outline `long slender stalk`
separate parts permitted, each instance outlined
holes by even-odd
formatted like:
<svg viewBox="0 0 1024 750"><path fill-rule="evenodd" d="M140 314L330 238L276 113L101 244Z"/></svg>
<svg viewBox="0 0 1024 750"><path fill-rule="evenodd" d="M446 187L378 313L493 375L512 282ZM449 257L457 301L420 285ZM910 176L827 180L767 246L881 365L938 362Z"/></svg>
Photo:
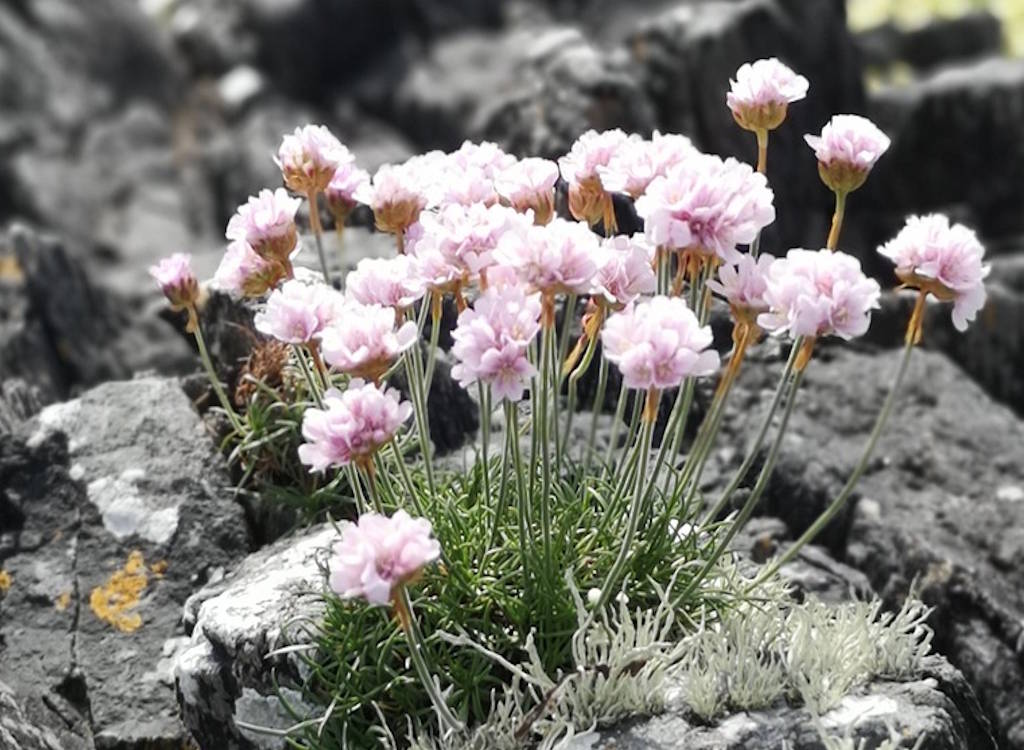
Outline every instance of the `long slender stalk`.
<svg viewBox="0 0 1024 750"><path fill-rule="evenodd" d="M518 442L518 435L509 421L506 413L506 422L505 427L506 441L501 463L501 476L499 482L499 495L494 517L494 524L490 538L489 548L493 548L497 543L504 514L508 501L508 495L510 483L508 476L512 451L512 441ZM490 401L490 393L487 397Z"/></svg>
<svg viewBox="0 0 1024 750"><path fill-rule="evenodd" d="M482 382L477 381L481 424L481 455L483 466L484 504L489 506L491 499L490 466L489 459L489 448L491 428L490 396L487 388Z"/></svg>
<svg viewBox="0 0 1024 750"><path fill-rule="evenodd" d="M192 309L189 314L195 321L193 331L201 361L204 367L212 388L234 429L240 434L244 431L240 419L231 404L215 370L200 327L197 313Z"/></svg>
<svg viewBox="0 0 1024 750"><path fill-rule="evenodd" d="M835 207L830 230L827 241L826 248L833 251L837 248L845 213L845 208L847 195L845 192L835 191Z"/></svg>
<svg viewBox="0 0 1024 750"><path fill-rule="evenodd" d="M789 548L784 554L773 561L759 574L751 588L761 584L773 575L784 565L794 559L802 547L809 543L821 532L843 507L866 469L891 414L898 393L906 374L916 340L916 336L908 336L903 355L891 388L882 406L859 461L839 494L818 518ZM918 298L924 300L924 292Z"/></svg>
<svg viewBox="0 0 1024 750"><path fill-rule="evenodd" d="M762 174L766 174L767 164L767 155L769 134L768 130L761 128L756 131L756 135L758 148L758 154L756 170Z"/></svg>
<svg viewBox="0 0 1024 750"><path fill-rule="evenodd" d="M524 577L524 590L528 591L530 587L530 566L529 550L532 546L532 538L528 505L530 497L527 493L527 487L520 447L518 416L516 404L506 399L505 404L507 428L511 434L509 438L512 455L512 461L515 469L517 489L517 505L519 525L519 536L521 564Z"/></svg>
<svg viewBox="0 0 1024 750"><path fill-rule="evenodd" d="M396 439L393 438L390 442L403 487L409 496L410 500L418 515L422 517L426 517L426 512L419 500L419 497L413 484L401 450Z"/></svg>
<svg viewBox="0 0 1024 750"><path fill-rule="evenodd" d="M293 349L297 361L309 388L312 397L318 408L323 408L323 403L320 390L320 386L306 360L304 348L300 346L294 346Z"/></svg>
<svg viewBox="0 0 1024 750"><path fill-rule="evenodd" d="M588 476L590 464L595 448L596 435L599 417L602 412L607 386L609 364L607 358L602 357L599 366L597 387L592 407L591 422L587 442L584 448L584 460L583 477Z"/></svg>
<svg viewBox="0 0 1024 750"><path fill-rule="evenodd" d="M436 358L438 349L439 337L443 312L441 295L435 293L431 293L431 331L426 370L426 380L425 390L429 394L436 365Z"/></svg>
<svg viewBox="0 0 1024 750"><path fill-rule="evenodd" d="M541 455L541 473L540 518L543 538L542 545L546 569L550 571L552 562L551 551L551 541L550 506L552 482L552 472L550 442L550 421L548 410L552 396L549 391L552 377L551 370L555 331L553 325L548 325L542 330L541 363L540 379L541 383L541 396L539 406L539 423L541 431L539 438L539 447Z"/></svg>
<svg viewBox="0 0 1024 750"><path fill-rule="evenodd" d="M620 426L623 420L626 404L626 398L628 391L624 379L620 386L620 390L615 411L608 443L604 457L604 470L602 473L603 477L611 468L613 454Z"/></svg>
<svg viewBox="0 0 1024 750"><path fill-rule="evenodd" d="M311 190L307 195L309 206L310 222L314 235L318 254L325 282L329 285L332 283L322 239L323 229L320 219L318 203L318 195L315 190Z"/></svg>
<svg viewBox="0 0 1024 750"><path fill-rule="evenodd" d="M393 593L394 600L399 622L409 643L411 660L419 678L435 709L443 728L450 731L460 732L464 729L463 725L451 710L440 691L424 656L425 647L422 636L414 616L411 599L405 586L399 586Z"/></svg>
<svg viewBox="0 0 1024 750"><path fill-rule="evenodd" d="M406 369L406 380L413 403L414 414L424 466L424 471L431 497L436 496L429 428L428 403L429 394L423 390L425 383L420 349L418 342L405 352Z"/></svg>

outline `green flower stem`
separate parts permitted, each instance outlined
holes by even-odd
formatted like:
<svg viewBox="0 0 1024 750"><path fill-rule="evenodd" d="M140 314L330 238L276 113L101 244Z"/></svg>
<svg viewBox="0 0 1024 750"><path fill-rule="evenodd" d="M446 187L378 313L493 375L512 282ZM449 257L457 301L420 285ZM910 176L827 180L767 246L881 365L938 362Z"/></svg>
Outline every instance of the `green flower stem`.
<svg viewBox="0 0 1024 750"><path fill-rule="evenodd" d="M488 506L491 501L490 466L489 461L489 447L491 428L490 396L489 390L482 382L477 381L481 422L481 454L483 466L484 501Z"/></svg>
<svg viewBox="0 0 1024 750"><path fill-rule="evenodd" d="M569 375L567 413L565 428L565 436L559 454L559 469L561 465L562 457L567 449L567 445L571 438L571 431L576 409L577 390L579 381L589 368L593 360L598 342L598 333L588 340L587 347L580 362ZM589 450L589 443L584 450Z"/></svg>
<svg viewBox="0 0 1024 750"><path fill-rule="evenodd" d="M436 361L443 309L442 308L442 298L435 293L431 293L431 312L432 316L431 325L431 331L427 365L426 370L426 380L425 391L429 394L436 365Z"/></svg>
<svg viewBox="0 0 1024 750"><path fill-rule="evenodd" d="M190 316L195 322L193 333L201 360L213 390L233 427L241 435L244 431L241 421L231 404L215 370L198 321L198 315L194 308L188 312Z"/></svg>
<svg viewBox="0 0 1024 750"><path fill-rule="evenodd" d="M793 374L786 398L786 405L774 441L756 482L747 500L737 516L729 525L727 531L719 541L698 574L688 584L681 596L682 601L693 593L701 582L715 566L739 531L745 526L767 486L775 465L796 400L796 394L806 369L800 369Z"/></svg>
<svg viewBox="0 0 1024 750"><path fill-rule="evenodd" d="M826 248L833 251L837 248L844 218L847 195L847 193L840 191L835 191L835 207L830 230L827 241Z"/></svg>
<svg viewBox="0 0 1024 750"><path fill-rule="evenodd" d="M425 385L420 347L417 341L406 353L406 380L413 403L414 414L428 487L431 497L436 497L436 493L432 462L432 456L427 408L428 404L428 393L424 391L423 386Z"/></svg>
<svg viewBox="0 0 1024 750"><path fill-rule="evenodd" d="M516 475L517 495L517 505L519 525L519 536L521 565L524 577L524 591L528 591L530 587L530 567L529 551L533 546L529 508L530 497L527 493L527 485L521 452L518 421L518 411L515 403L505 399L506 427Z"/></svg>
<svg viewBox="0 0 1024 750"><path fill-rule="evenodd" d="M668 295L671 287L671 264L672 254L669 249L663 246L659 246L656 251L657 292L660 295Z"/></svg>
<svg viewBox="0 0 1024 750"><path fill-rule="evenodd" d="M712 523L724 510L728 505L733 494L748 473L755 461L759 450L769 430L775 414L781 402L794 367L799 353L805 341L804 337L798 337L793 343L789 358L781 376L771 404L758 432L741 465L721 495L715 506L705 515L702 526Z"/></svg>
<svg viewBox="0 0 1024 750"><path fill-rule="evenodd" d="M367 461L359 464L359 468L361 469L366 481L367 494L375 510L379 513L384 512L376 484L375 471L372 461Z"/></svg>
<svg viewBox="0 0 1024 750"><path fill-rule="evenodd" d="M769 130L762 128L755 130L757 140L758 152L756 171L762 174L766 174L767 164L767 156L769 137Z"/></svg>
<svg viewBox="0 0 1024 750"><path fill-rule="evenodd" d="M604 457L604 470L603 475L607 472L611 471L611 467L614 448L616 443L620 425L624 416L628 390L623 379L621 384L618 398L610 433L609 440Z"/></svg>
<svg viewBox="0 0 1024 750"><path fill-rule="evenodd" d="M828 507L819 517L789 548L783 555L772 562L759 574L751 588L756 587L771 577L784 565L794 559L802 547L809 543L822 531L841 509L849 498L867 466L890 416L898 393L906 374L914 347L915 338L908 337L902 358L891 388L884 402L860 459L841 491Z"/></svg>
<svg viewBox="0 0 1024 750"><path fill-rule="evenodd" d="M548 412L552 396L549 390L552 382L551 366L553 359L553 352L555 332L553 324L543 328L542 334L540 382L541 386L538 421L540 426L539 444L541 463L540 519L543 537L542 545L546 569L551 570L552 561L551 550L551 537L550 510L552 479L550 440L550 416Z"/></svg>
<svg viewBox="0 0 1024 750"><path fill-rule="evenodd" d="M506 439L501 465L501 476L499 482L499 495L495 511L494 524L490 538L489 548L494 548L497 544L501 526L508 501L508 492L511 484L508 476L512 450L512 441L518 442L518 435L512 424L508 422L506 413L506 423L505 427ZM490 408L491 393L487 392L489 410Z"/></svg>
<svg viewBox="0 0 1024 750"><path fill-rule="evenodd" d="M601 589L601 596L593 611L599 611L605 607L613 595L630 557L631 549L639 524L646 487L645 477L652 440L655 420L645 418L636 448L638 459L638 465L632 501L627 516L627 523L618 555ZM646 396L649 402L645 411L656 414L656 404L659 394L653 390Z"/></svg>
<svg viewBox="0 0 1024 750"><path fill-rule="evenodd" d="M409 496L410 500L418 515L422 517L426 517L426 513L421 503L417 492L413 484L403 455L396 439L394 437L390 442L403 487Z"/></svg>
<svg viewBox="0 0 1024 750"><path fill-rule="evenodd" d="M325 282L330 286L332 282L322 240L323 230L320 219L318 203L318 195L315 190L311 190L307 195L309 204L310 222L315 239L318 254Z"/></svg>
<svg viewBox="0 0 1024 750"><path fill-rule="evenodd" d="M355 502L358 514L363 514L366 510L366 502L362 492L362 489L356 469L352 464L348 464L345 468L348 481L353 493L353 498Z"/></svg>
<svg viewBox="0 0 1024 750"><path fill-rule="evenodd" d="M599 366L598 379L592 410L590 427L587 442L584 449L584 466L582 476L588 477L590 465L595 449L595 443L599 417L602 411L607 387L609 364L608 359L602 356Z"/></svg>
<svg viewBox="0 0 1024 750"><path fill-rule="evenodd" d="M411 660L419 678L437 712L439 720L444 730L462 732L464 727L451 710L440 691L424 655L425 645L413 612L412 602L406 587L400 585L393 593L394 600L399 622L409 643Z"/></svg>
<svg viewBox="0 0 1024 750"><path fill-rule="evenodd" d="M293 348L294 354L308 386L313 400L317 407L323 409L323 403L319 386L311 369L306 359L304 348L296 344Z"/></svg>
<svg viewBox="0 0 1024 750"><path fill-rule="evenodd" d="M622 452L617 463L621 465L623 459L629 450L629 446L634 444L640 425L640 417L643 410L643 406L644 398L642 393L636 393L634 400L634 405L626 440L623 446ZM624 474L620 479L615 493L621 492L625 484L627 478Z"/></svg>

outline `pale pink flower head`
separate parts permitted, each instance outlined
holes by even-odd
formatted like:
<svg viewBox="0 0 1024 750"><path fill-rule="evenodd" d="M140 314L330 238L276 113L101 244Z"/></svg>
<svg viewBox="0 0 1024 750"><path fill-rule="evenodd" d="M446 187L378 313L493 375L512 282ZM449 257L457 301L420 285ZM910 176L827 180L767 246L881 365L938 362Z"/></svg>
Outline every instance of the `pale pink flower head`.
<svg viewBox="0 0 1024 750"><path fill-rule="evenodd" d="M622 374L626 387L645 390L678 387L687 377L710 375L718 369L720 362L718 353L710 348L713 338L710 326L701 326L696 316L681 298L657 296L630 306L621 312L611 315L605 324L602 334L604 356L617 365Z"/></svg>
<svg viewBox="0 0 1024 750"><path fill-rule="evenodd" d="M631 142L639 140L639 136L629 136L618 128L601 132L593 130L587 131L576 140L567 154L557 161L562 175L568 184L568 198L570 213L577 219L592 225L606 218L610 197L602 183L599 167L607 166L616 152Z"/></svg>
<svg viewBox="0 0 1024 750"><path fill-rule="evenodd" d="M984 249L974 231L961 224L950 224L948 217L940 214L911 217L895 238L879 248L879 252L895 263L897 276L907 285L933 294L939 301L953 301L952 319L957 330L964 331L985 303L986 295L984 281L991 268L983 263Z"/></svg>
<svg viewBox="0 0 1024 750"><path fill-rule="evenodd" d="M381 231L401 236L408 228L416 222L420 214L430 201L432 188L422 163L410 161L400 165L384 164L374 174L371 184L362 186L356 193L357 200L370 206L374 213L376 228Z"/></svg>
<svg viewBox="0 0 1024 750"><path fill-rule="evenodd" d="M228 223L226 233L227 239L245 241L258 254L267 260L282 263L287 262L297 243L295 216L301 202L299 198L292 198L282 187L272 191L267 189L261 190L257 196L251 196L246 203L239 207Z"/></svg>
<svg viewBox="0 0 1024 750"><path fill-rule="evenodd" d="M474 166L461 167L451 166L444 176L442 204L459 204L465 206L470 206L475 204L492 205L498 203L499 197L495 190L493 182L480 167Z"/></svg>
<svg viewBox="0 0 1024 750"><path fill-rule="evenodd" d="M761 230L775 219L774 196L765 176L756 172L748 165L731 158L724 160L714 155L696 154L674 167L665 175L654 179L636 203L637 212L645 221L645 234L652 243L674 250L689 250L716 255L725 262L737 263L740 255L735 246L752 242Z"/></svg>
<svg viewBox="0 0 1024 750"><path fill-rule="evenodd" d="M172 309L179 310L193 306L197 300L199 295L198 282L191 267L191 255L182 253L176 253L162 259L155 265L149 267L149 273L155 280L163 293L171 304Z"/></svg>
<svg viewBox="0 0 1024 750"><path fill-rule="evenodd" d="M871 310L879 308L880 287L877 282L865 276L857 259L845 253L825 249L819 250L793 249L783 258L776 259L769 269L764 299L770 310L759 315L757 321L760 327L776 334L789 333L792 337L835 335L847 340L863 335L869 328Z"/></svg>
<svg viewBox="0 0 1024 750"><path fill-rule="evenodd" d="M268 261L256 253L245 240L236 240L230 243L215 273L213 280L213 287L234 297L260 297L273 288L282 280L289 276L289 266L275 261Z"/></svg>
<svg viewBox="0 0 1024 750"><path fill-rule="evenodd" d="M649 294L655 292L657 280L652 267L654 249L641 233L632 236L618 235L604 240L596 257L597 271L594 280L593 296L596 302L616 310L621 309L643 294Z"/></svg>
<svg viewBox="0 0 1024 750"><path fill-rule="evenodd" d="M507 153L496 144L488 141L478 143L465 140L459 149L449 154L449 161L456 167L463 169L473 168L481 170L487 179L493 179L500 173L516 162L516 157Z"/></svg>
<svg viewBox="0 0 1024 750"><path fill-rule="evenodd" d="M354 377L359 377L377 381L383 375L398 356L417 342L417 328L415 322L407 321L396 329L396 316L393 308L376 305L365 305L349 301L334 312L332 319L319 335L324 360L333 367Z"/></svg>
<svg viewBox="0 0 1024 750"><path fill-rule="evenodd" d="M521 280L533 290L542 292L546 296L562 293L585 294L590 291L596 269L594 259L598 252L599 239L584 223L567 221L556 217L549 224L541 226L535 225L506 232L502 235L494 255L496 262L515 268Z"/></svg>
<svg viewBox="0 0 1024 750"><path fill-rule="evenodd" d="M322 191L326 189L338 167L354 160L353 154L324 126L311 124L297 128L292 134L284 135L275 160L281 170L286 186L294 192L305 194Z"/></svg>
<svg viewBox="0 0 1024 750"><path fill-rule="evenodd" d="M388 605L394 589L412 581L424 567L438 559L440 555L440 545L432 536L432 525L427 519L410 517L404 510L398 510L390 517L371 512L365 513L358 518L356 523L346 522L341 526L341 539L335 545L329 567L331 589L343 599L364 598L371 604L381 606Z"/></svg>
<svg viewBox="0 0 1024 750"><path fill-rule="evenodd" d="M270 294L264 309L254 316L254 325L257 331L286 343L297 344L307 343L320 333L331 320L340 300L338 291L321 283L309 284L292 278Z"/></svg>
<svg viewBox="0 0 1024 750"><path fill-rule="evenodd" d="M699 153L687 137L679 135L664 135L656 132L652 140L630 140L617 149L607 164L596 167L603 187L607 191L627 194L635 199L642 195L654 178L663 175L672 167L683 162L691 155Z"/></svg>
<svg viewBox="0 0 1024 750"><path fill-rule="evenodd" d="M350 162L339 165L325 190L327 205L337 223L342 224L358 204L357 194L366 190L370 183L369 173Z"/></svg>
<svg viewBox="0 0 1024 750"><path fill-rule="evenodd" d="M809 87L807 79L798 74L774 57L743 64L738 70L725 100L737 123L744 129L754 131L776 129L785 120L788 104L805 98Z"/></svg>
<svg viewBox="0 0 1024 750"><path fill-rule="evenodd" d="M411 403L401 401L398 391L379 387L356 378L351 381L344 393L332 388L322 398L322 408L307 408L303 414L302 433L305 441L298 449L299 460L313 471L324 471L332 467L343 467L353 463L358 464L370 461L378 449L389 442L412 413Z"/></svg>
<svg viewBox="0 0 1024 750"><path fill-rule="evenodd" d="M555 187L559 174L558 167L555 162L543 158L531 157L517 161L503 169L495 176L494 183L496 191L503 201L522 214L532 210L535 224L547 224L554 215L554 203Z"/></svg>
<svg viewBox="0 0 1024 750"><path fill-rule="evenodd" d="M759 313L767 311L768 307L765 297L770 270L775 260L773 256L764 254L756 258L744 253L735 264L724 264L718 269L718 279L708 281L708 287L726 300L737 317L752 321Z"/></svg>
<svg viewBox="0 0 1024 750"><path fill-rule="evenodd" d="M519 401L530 379L537 373L527 356L530 343L538 331L541 305L538 294L529 295L518 285L490 286L477 300L473 308L468 308L460 313L453 337L452 353L458 362L452 369L452 374L465 389L479 381L491 387L493 396L499 400Z"/></svg>
<svg viewBox="0 0 1024 750"><path fill-rule="evenodd" d="M346 276L345 289L347 296L358 303L366 305L376 305L395 308L400 310L408 307L424 296L425 288L415 263L409 256L402 255L391 258L365 258L358 263L355 269Z"/></svg>
<svg viewBox="0 0 1024 750"><path fill-rule="evenodd" d="M890 145L890 139L872 121L860 116L847 114L834 116L823 128L820 136L804 135L805 141L814 151L818 160L819 173L824 183L834 192L847 193L857 189L864 183L870 170Z"/></svg>

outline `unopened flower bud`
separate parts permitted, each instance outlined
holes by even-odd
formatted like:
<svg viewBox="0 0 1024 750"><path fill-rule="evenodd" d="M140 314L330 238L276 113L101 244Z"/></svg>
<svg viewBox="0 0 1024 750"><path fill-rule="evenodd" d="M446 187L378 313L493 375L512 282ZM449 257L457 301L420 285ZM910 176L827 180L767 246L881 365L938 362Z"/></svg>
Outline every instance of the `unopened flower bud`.
<svg viewBox="0 0 1024 750"><path fill-rule="evenodd" d="M836 193L845 194L857 189L864 183L870 170L890 145L890 139L868 119L855 115L836 115L823 128L820 136L804 135L805 140L814 151L818 160L819 173L824 183Z"/></svg>
<svg viewBox="0 0 1024 750"><path fill-rule="evenodd" d="M325 191L339 166L352 162L354 158L347 148L323 125L307 125L296 129L294 133L284 136L275 161L281 169L283 178L287 187L297 193L306 194Z"/></svg>
<svg viewBox="0 0 1024 750"><path fill-rule="evenodd" d="M182 310L193 306L199 298L199 286L191 267L191 256L183 253L177 253L161 260L149 269L150 275L155 279L174 310Z"/></svg>

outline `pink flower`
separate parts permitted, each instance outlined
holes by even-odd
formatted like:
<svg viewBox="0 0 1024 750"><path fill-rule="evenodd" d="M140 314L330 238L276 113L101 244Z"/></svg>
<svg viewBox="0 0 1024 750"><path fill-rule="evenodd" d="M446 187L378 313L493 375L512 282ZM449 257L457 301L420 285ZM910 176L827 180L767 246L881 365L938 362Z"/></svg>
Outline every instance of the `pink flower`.
<svg viewBox="0 0 1024 750"><path fill-rule="evenodd" d="M389 442L412 413L411 403L400 401L398 390L381 388L354 378L344 393L332 388L323 395L323 409L307 408L303 414L302 433L306 442L298 447L299 460L314 471L323 471L331 467L340 467L369 460L378 449Z"/></svg>
<svg viewBox="0 0 1024 750"><path fill-rule="evenodd" d="M668 170L698 152L687 137L679 135L665 135L655 132L652 140L630 140L615 151L607 165L598 166L597 170L603 187L607 191L627 194L634 198L641 196L654 178L666 174Z"/></svg>
<svg viewBox="0 0 1024 750"><path fill-rule="evenodd" d="M291 197L282 187L272 191L264 189L256 196L251 196L246 203L239 207L228 223L226 235L229 240L239 240L247 242L256 253L267 260L285 262L297 245L297 231L295 223L295 216L301 201Z"/></svg>
<svg viewBox="0 0 1024 750"><path fill-rule="evenodd" d="M627 387L638 389L665 389L679 386L686 377L710 375L718 369L720 361L718 353L708 349L712 342L711 326L700 326L698 319L682 299L656 296L610 316L602 332L604 355L620 369Z"/></svg>
<svg viewBox="0 0 1024 750"><path fill-rule="evenodd" d="M859 188L864 182L870 170L890 145L890 139L868 119L855 115L835 115L823 128L820 136L804 135L805 141L814 151L819 163L819 172L826 185L834 191L846 193Z"/></svg>
<svg viewBox="0 0 1024 750"><path fill-rule="evenodd" d="M536 371L527 356L529 344L538 331L541 306L538 294L527 295L520 286L492 286L478 298L474 306L460 313L453 337L452 355L459 361L452 369L452 374L465 389L479 381L489 385L496 399L520 400L529 381Z"/></svg>
<svg viewBox="0 0 1024 750"><path fill-rule="evenodd" d="M379 379L399 355L415 344L418 335L415 322L408 321L395 329L395 310L378 305L364 305L349 301L341 309L336 311L331 321L320 334L321 345L324 360L336 369L356 377L364 377L373 380Z"/></svg>
<svg viewBox="0 0 1024 750"><path fill-rule="evenodd" d="M161 290L171 304L173 309L178 310L194 305L198 298L199 291L198 282L191 268L191 256L183 253L177 253L162 259L155 265L149 268L150 275L155 279Z"/></svg>
<svg viewBox="0 0 1024 750"><path fill-rule="evenodd" d="M257 331L286 343L299 344L310 342L331 321L340 301L339 293L324 284L308 284L292 278L270 294L265 309L254 316L254 325Z"/></svg>
<svg viewBox="0 0 1024 750"><path fill-rule="evenodd" d="M744 64L738 69L735 80L731 80L731 89L725 99L738 125L748 130L771 130L777 128L784 121L789 103L805 98L809 85L807 79L795 72L774 57Z"/></svg>
<svg viewBox="0 0 1024 750"><path fill-rule="evenodd" d="M870 324L870 311L879 307L880 289L878 283L864 275L857 259L844 253L823 249L818 251L794 249L772 264L767 277L767 288L763 297L770 310L757 316L760 328L779 334L789 332L792 337L802 336L815 337L832 334L847 340L865 334Z"/></svg>
<svg viewBox="0 0 1024 750"><path fill-rule="evenodd" d="M548 295L560 293L587 294L590 290L596 270L594 259L598 251L599 239L585 224L556 218L546 225L521 227L503 234L494 255L496 262L515 268L521 280L532 289Z"/></svg>
<svg viewBox="0 0 1024 750"><path fill-rule="evenodd" d="M621 309L636 299L639 295L653 293L656 288L657 279L652 268L653 248L640 233L630 238L619 234L603 241L597 256L597 271L595 276L593 294L602 303L614 309Z"/></svg>
<svg viewBox="0 0 1024 750"><path fill-rule="evenodd" d="M496 192L509 205L519 212L533 211L535 224L548 224L554 213L554 190L559 174L557 163L546 159L532 157L520 160L505 168L496 175L494 182Z"/></svg>
<svg viewBox="0 0 1024 750"><path fill-rule="evenodd" d="M607 166L615 154L629 143L640 140L638 135L629 136L619 129L600 132L591 129L579 137L572 146L569 153L558 160L560 170L569 187L569 212L577 219L593 225L605 218L609 210L607 203L610 199L599 175L599 167Z"/></svg>
<svg viewBox="0 0 1024 750"><path fill-rule="evenodd" d="M360 261L354 270L348 274L345 284L346 294L353 300L362 304L404 309L423 297L425 290L425 286L412 259L406 255L386 259L376 259L366 258Z"/></svg>
<svg viewBox="0 0 1024 750"><path fill-rule="evenodd" d="M895 263L897 276L906 284L934 294L941 301L953 301L952 319L957 330L964 331L985 303L986 295L984 281L991 268L983 263L984 248L973 231L961 224L951 224L946 216L939 214L909 217L905 226L894 239L878 249Z"/></svg>
<svg viewBox="0 0 1024 750"><path fill-rule="evenodd" d="M531 219L508 207L498 205L488 206L479 203L471 205L451 204L443 206L437 213L423 213L419 223L422 231L410 232L409 251L419 257L425 257L430 250L435 250L467 280L494 263L494 252L502 236L510 230L522 231L531 225Z"/></svg>
<svg viewBox="0 0 1024 750"><path fill-rule="evenodd" d="M440 544L431 537L432 527L427 519L410 517L404 510L398 510L390 517L371 512L362 514L355 524L346 521L341 528L342 538L335 544L330 565L330 587L343 599L362 597L373 605L387 605L393 590L414 578L422 568L438 559L440 555Z"/></svg>
<svg viewBox="0 0 1024 750"><path fill-rule="evenodd" d="M237 240L230 243L215 273L213 280L213 287L235 297L260 297L289 275L287 267L280 263L266 260L258 255L244 240Z"/></svg>
<svg viewBox="0 0 1024 750"><path fill-rule="evenodd" d="M369 174L364 170L355 166L354 163L345 163L338 166L325 190L325 195L328 207L336 221L343 224L345 219L359 203L356 197L357 193L364 191L370 182Z"/></svg>
<svg viewBox="0 0 1024 750"><path fill-rule="evenodd" d="M347 148L323 125L310 125L297 128L293 134L284 135L275 160L281 170L286 186L295 192L303 194L322 191L326 189L338 167L351 162L355 159Z"/></svg>
<svg viewBox="0 0 1024 750"><path fill-rule="evenodd" d="M764 175L757 173L748 165L731 158L724 160L712 155L696 154L674 167L664 176L655 178L636 203L637 212L645 221L645 233L652 243L675 250L693 250L716 254L725 262L737 262L740 256L735 246L739 244L750 244L761 230L775 220L774 195Z"/></svg>
<svg viewBox="0 0 1024 750"><path fill-rule="evenodd" d="M487 141L476 143L467 140L463 142L459 149L449 155L449 162L458 169L479 169L487 180L492 180L500 173L511 166L516 162L516 158L502 150L497 144Z"/></svg>
<svg viewBox="0 0 1024 750"><path fill-rule="evenodd" d="M385 164L377 170L370 185L364 185L356 193L357 200L370 206L373 210L377 229L384 232L400 235L417 221L421 211L428 206L432 189L425 171L423 162L410 161L402 165Z"/></svg>
<svg viewBox="0 0 1024 750"><path fill-rule="evenodd" d="M767 279L775 258L769 255L760 255L757 259L744 253L735 265L727 264L720 267L717 280L708 281L708 287L726 300L734 310L745 314L760 313L769 309L764 297L767 290Z"/></svg>
<svg viewBox="0 0 1024 750"><path fill-rule="evenodd" d="M442 203L470 206L476 204L491 205L498 202L498 195L495 190L493 182L480 167L470 166L462 168L452 166L446 173L444 179L444 192Z"/></svg>

